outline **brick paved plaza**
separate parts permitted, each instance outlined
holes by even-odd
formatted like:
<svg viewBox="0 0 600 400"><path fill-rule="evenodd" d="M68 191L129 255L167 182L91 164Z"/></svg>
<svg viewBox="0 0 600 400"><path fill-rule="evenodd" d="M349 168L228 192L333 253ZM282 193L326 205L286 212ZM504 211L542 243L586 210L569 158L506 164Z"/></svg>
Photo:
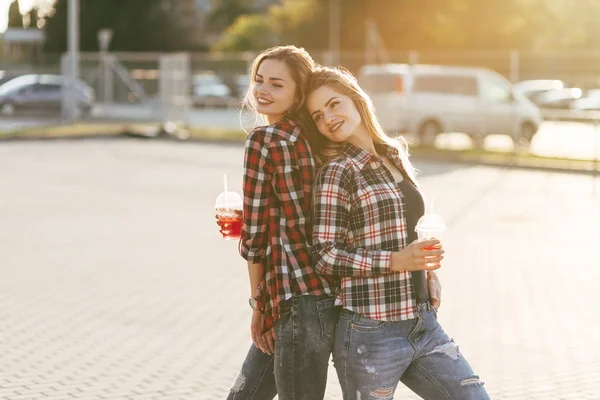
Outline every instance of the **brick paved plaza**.
<svg viewBox="0 0 600 400"><path fill-rule="evenodd" d="M42 399L164 399L209 400L225 398L250 344L247 270L233 243L220 240L214 220L213 201L221 186L221 174L228 173L231 186L240 187L243 147L124 139L109 141L0 142L0 398L9 400ZM442 270L443 302L439 317L447 332L457 341L494 399L600 399L600 178L593 197L593 177L486 167L418 163L425 195L435 197L435 209L446 218L450 228L445 241L446 257ZM330 371L327 399L342 399L333 366ZM398 389L395 399L416 399L405 388Z"/></svg>

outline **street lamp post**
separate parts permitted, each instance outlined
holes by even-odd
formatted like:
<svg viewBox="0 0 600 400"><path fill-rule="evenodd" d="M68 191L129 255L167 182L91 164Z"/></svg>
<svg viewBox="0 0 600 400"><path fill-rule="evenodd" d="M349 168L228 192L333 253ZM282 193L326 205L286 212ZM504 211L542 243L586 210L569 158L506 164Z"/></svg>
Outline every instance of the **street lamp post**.
<svg viewBox="0 0 600 400"><path fill-rule="evenodd" d="M79 76L79 37L80 33L79 24L79 0L69 0L68 5L68 48L66 66L67 72L66 89L63 93L63 112L64 118L68 121L74 121L78 116L78 106L76 101L75 86Z"/></svg>
<svg viewBox="0 0 600 400"><path fill-rule="evenodd" d="M113 79L108 52L109 47L113 34L113 29L100 29L98 32L98 38L102 70L102 99L104 103L111 103L113 100L113 85L114 87Z"/></svg>

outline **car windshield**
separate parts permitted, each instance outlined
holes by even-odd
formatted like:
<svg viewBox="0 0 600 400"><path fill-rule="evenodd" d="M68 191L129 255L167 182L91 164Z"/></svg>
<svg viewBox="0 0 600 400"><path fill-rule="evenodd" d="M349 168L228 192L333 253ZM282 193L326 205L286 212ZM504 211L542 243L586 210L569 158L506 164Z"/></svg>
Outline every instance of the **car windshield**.
<svg viewBox="0 0 600 400"><path fill-rule="evenodd" d="M28 76L23 76L15 78L1 85L0 86L0 95L6 95L12 93L25 87L35 83L35 76L27 75Z"/></svg>

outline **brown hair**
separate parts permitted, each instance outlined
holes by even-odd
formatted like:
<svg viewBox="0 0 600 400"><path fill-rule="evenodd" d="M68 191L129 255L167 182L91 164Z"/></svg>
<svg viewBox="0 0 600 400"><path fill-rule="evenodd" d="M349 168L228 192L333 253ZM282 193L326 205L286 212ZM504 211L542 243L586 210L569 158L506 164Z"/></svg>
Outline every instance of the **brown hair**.
<svg viewBox="0 0 600 400"><path fill-rule="evenodd" d="M403 166L408 175L415 181L415 170L409 159L408 146L404 138L392 139L386 134L376 116L373 104L370 98L359 85L357 80L350 72L343 68L336 68L319 66L315 68L306 83L304 90L306 97L322 86L327 86L339 93L348 97L352 100L360 115L363 123L376 146L386 144L398 149ZM322 163L330 160L338 154L339 144L331 141L319 133L317 138L311 138L311 145L317 159ZM315 125L311 118L311 122L314 127Z"/></svg>
<svg viewBox="0 0 600 400"><path fill-rule="evenodd" d="M250 72L251 82L254 83L258 69L264 60L271 59L282 61L288 66L293 80L296 85L295 102L291 109L286 111L285 115L293 118L304 127L307 125L308 120L304 111L305 95L303 89L307 80L315 66L315 62L306 50L292 45L276 46L264 51L256 57L251 67ZM242 101L241 106L242 113L254 114L256 118L253 125L260 125L261 121L261 117L256 108L256 100L253 95L253 84L251 84Z"/></svg>

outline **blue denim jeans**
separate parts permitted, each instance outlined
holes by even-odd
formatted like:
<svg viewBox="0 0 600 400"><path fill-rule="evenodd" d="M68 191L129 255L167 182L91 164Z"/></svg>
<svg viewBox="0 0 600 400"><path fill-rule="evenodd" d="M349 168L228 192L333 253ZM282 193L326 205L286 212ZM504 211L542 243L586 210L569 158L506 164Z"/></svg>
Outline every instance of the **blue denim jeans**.
<svg viewBox="0 0 600 400"><path fill-rule="evenodd" d="M334 307L334 297L305 295L295 297L282 303L280 307L281 315L275 326L276 333L274 367L279 400L314 400L323 399L326 386L328 368L332 350L339 307Z"/></svg>
<svg viewBox="0 0 600 400"><path fill-rule="evenodd" d="M226 400L273 400L277 393L274 374L273 363L274 356L265 354L253 344L252 344L238 376Z"/></svg>
<svg viewBox="0 0 600 400"><path fill-rule="evenodd" d="M275 326L276 337L275 344L275 355L268 356L259 349L252 345L236 381L230 392L228 400L271 400L279 393L279 400L314 400L323 399L327 380L328 367L332 349L339 307L334 307L334 297L305 295L291 298L280 305L280 317Z"/></svg>
<svg viewBox="0 0 600 400"><path fill-rule="evenodd" d="M392 399L398 384L400 381L425 400L449 399L464 400L485 400L490 399L481 381L461 354L458 347L446 334L438 323L435 311L427 302L418 305L418 317L412 320L400 321L380 321L367 318L345 309L340 312L336 333L333 355L334 362L345 400L360 399Z"/></svg>

